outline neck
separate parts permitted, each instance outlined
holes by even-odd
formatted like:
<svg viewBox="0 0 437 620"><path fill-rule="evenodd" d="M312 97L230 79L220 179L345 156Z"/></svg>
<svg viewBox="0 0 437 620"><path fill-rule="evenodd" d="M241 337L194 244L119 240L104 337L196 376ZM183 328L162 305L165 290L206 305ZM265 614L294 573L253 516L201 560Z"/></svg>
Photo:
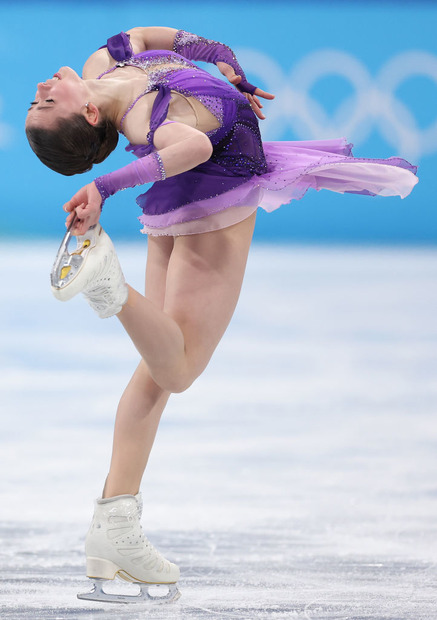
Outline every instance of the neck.
<svg viewBox="0 0 437 620"><path fill-rule="evenodd" d="M134 97L133 86L130 82L117 80L117 79L106 78L103 80L87 80L87 84L89 95L89 101L96 105L102 118L106 118L112 121L117 128L119 128L121 119L126 109Z"/></svg>

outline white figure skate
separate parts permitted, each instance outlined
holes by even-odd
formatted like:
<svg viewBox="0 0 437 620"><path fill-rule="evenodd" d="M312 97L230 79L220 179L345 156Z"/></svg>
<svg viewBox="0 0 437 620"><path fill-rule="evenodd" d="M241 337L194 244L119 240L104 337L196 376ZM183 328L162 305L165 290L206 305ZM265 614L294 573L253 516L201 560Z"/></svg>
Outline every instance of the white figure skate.
<svg viewBox="0 0 437 620"><path fill-rule="evenodd" d="M114 247L110 239L99 224L94 225L83 235L77 236L77 247L71 254L68 249L69 243L73 236L71 232L76 218L74 218L59 248L51 273L51 286L54 296L61 301L67 301L81 292L91 306L101 318L107 318L119 312L127 300L128 290Z"/></svg>
<svg viewBox="0 0 437 620"><path fill-rule="evenodd" d="M124 495L96 501L94 517L86 538L86 556L87 576L94 581L94 587L89 593L77 594L78 598L87 600L119 603L146 602L162 603L172 602L181 597L176 584L180 575L179 568L167 560L152 546L143 533L140 522L142 510L141 494L136 496ZM120 579L140 585L139 595L111 594L104 591L103 584L109 580L113 581L117 575Z"/></svg>

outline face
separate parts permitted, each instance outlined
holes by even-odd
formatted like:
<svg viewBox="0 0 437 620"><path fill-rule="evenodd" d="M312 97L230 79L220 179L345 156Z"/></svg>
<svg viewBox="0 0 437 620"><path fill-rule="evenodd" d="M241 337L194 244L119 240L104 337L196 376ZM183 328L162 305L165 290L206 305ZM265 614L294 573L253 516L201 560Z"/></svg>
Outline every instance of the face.
<svg viewBox="0 0 437 620"><path fill-rule="evenodd" d="M79 76L74 70L69 67L61 67L57 73L51 78L38 84L35 97L29 108L26 121L26 125L34 125L43 126L48 128L55 123L57 119L67 117L74 113L79 113L84 111L87 100L87 94L83 80Z"/></svg>

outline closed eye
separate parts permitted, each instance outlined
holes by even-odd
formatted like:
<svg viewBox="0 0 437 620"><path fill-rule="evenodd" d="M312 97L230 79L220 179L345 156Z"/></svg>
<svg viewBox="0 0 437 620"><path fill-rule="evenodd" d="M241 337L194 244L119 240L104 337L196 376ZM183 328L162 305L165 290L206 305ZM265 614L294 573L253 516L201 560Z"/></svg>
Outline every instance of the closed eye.
<svg viewBox="0 0 437 620"><path fill-rule="evenodd" d="M30 102L30 106L29 110L33 109L32 108L32 106L36 105L40 102L38 101L34 101ZM44 100L45 103L55 103L53 99L49 98L49 99Z"/></svg>

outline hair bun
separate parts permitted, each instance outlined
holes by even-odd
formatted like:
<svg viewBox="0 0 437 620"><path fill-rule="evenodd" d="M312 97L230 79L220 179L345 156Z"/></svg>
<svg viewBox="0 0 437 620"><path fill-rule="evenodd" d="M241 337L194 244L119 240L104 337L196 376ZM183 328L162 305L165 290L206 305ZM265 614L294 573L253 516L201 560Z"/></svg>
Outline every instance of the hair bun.
<svg viewBox="0 0 437 620"><path fill-rule="evenodd" d="M99 138L99 142L93 159L93 163L99 163L105 160L116 147L118 143L119 135L115 125L107 119L106 119L97 126L95 128L98 133Z"/></svg>
<svg viewBox="0 0 437 620"><path fill-rule="evenodd" d="M90 125L83 115L75 114L70 117L61 119L55 129L49 129L33 126L26 126L26 132L31 148L43 163L53 170L67 176L83 173L90 170L94 163L101 163L115 149L118 143L118 132L114 124L107 119L103 119L95 126Z"/></svg>

